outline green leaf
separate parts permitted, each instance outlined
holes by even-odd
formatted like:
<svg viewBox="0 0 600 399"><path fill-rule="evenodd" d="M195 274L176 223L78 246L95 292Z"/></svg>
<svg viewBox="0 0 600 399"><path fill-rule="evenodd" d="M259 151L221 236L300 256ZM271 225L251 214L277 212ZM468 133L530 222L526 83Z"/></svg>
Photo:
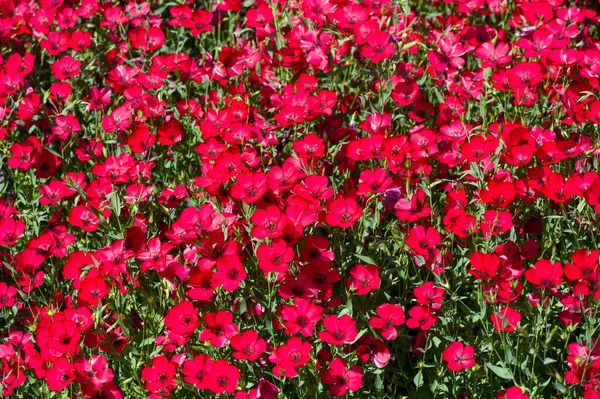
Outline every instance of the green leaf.
<svg viewBox="0 0 600 399"><path fill-rule="evenodd" d="M422 370L419 370L419 371L415 376L413 380L414 383L417 388L421 387L423 385L424 381L423 377Z"/></svg>
<svg viewBox="0 0 600 399"><path fill-rule="evenodd" d="M485 363L485 366L495 374L501 378L509 380L512 379L512 373L508 370L504 368L499 366L493 365L490 363Z"/></svg>
<svg viewBox="0 0 600 399"><path fill-rule="evenodd" d="M368 256L361 255L359 254L354 255L362 261L369 264L376 265L375 261L371 258Z"/></svg>

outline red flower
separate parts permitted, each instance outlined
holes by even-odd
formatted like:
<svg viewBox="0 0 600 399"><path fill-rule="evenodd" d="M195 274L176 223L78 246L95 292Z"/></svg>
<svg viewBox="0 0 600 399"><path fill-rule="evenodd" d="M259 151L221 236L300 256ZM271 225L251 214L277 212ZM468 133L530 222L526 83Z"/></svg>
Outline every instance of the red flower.
<svg viewBox="0 0 600 399"><path fill-rule="evenodd" d="M304 107L300 106L285 105L281 108L280 112L275 115L274 118L281 126L289 126L302 123L304 120L305 115L305 111Z"/></svg>
<svg viewBox="0 0 600 399"><path fill-rule="evenodd" d="M68 359L64 357L60 357L54 361L51 367L47 370L45 378L48 384L48 388L52 391L61 391L67 387L72 383L75 378L74 365L70 363Z"/></svg>
<svg viewBox="0 0 600 399"><path fill-rule="evenodd" d="M267 345L265 340L259 337L258 333L253 330L249 330L234 336L231 340L231 345L236 351L232 355L235 359L253 361L259 358L266 349Z"/></svg>
<svg viewBox="0 0 600 399"><path fill-rule="evenodd" d="M233 324L233 315L227 311L219 311L217 312L212 312L208 313L203 316L203 322L207 328L200 333L199 339L204 342L209 341L214 347L221 348L227 345L228 341L234 336L237 335L239 330L237 325Z"/></svg>
<svg viewBox="0 0 600 399"><path fill-rule="evenodd" d="M50 340L46 341L48 348L59 354L63 354L72 355L79 351L79 341L81 337L81 334L74 321L66 320L53 322L49 328Z"/></svg>
<svg viewBox="0 0 600 399"><path fill-rule="evenodd" d="M158 130L158 140L160 144L167 146L172 146L183 140L184 129L181 123L175 119L171 119L170 121L160 126Z"/></svg>
<svg viewBox="0 0 600 399"><path fill-rule="evenodd" d="M326 330L325 332L319 332L318 337L324 342L339 346L353 342L357 335L356 322L349 315L344 315L338 318L336 315L327 315L323 321L323 325Z"/></svg>
<svg viewBox="0 0 600 399"><path fill-rule="evenodd" d="M150 269L161 271L166 267L166 257L173 247L173 245L169 243L162 243L159 237L155 237L150 239L147 245L147 251L142 251L137 254L137 259L141 260L140 271L143 273Z"/></svg>
<svg viewBox="0 0 600 399"><path fill-rule="evenodd" d="M382 194L392 183L392 178L386 176L386 170L383 168L379 168L374 170L366 170L361 173L360 176L361 183L359 183L358 188L358 194L363 195L367 195L373 193L377 193Z"/></svg>
<svg viewBox="0 0 600 399"><path fill-rule="evenodd" d="M243 172L236 176L236 184L231 187L231 196L236 199L242 200L246 203L253 203L262 198L267 189L267 175L261 172Z"/></svg>
<svg viewBox="0 0 600 399"><path fill-rule="evenodd" d="M561 262L554 262L544 259L540 259L535 263L534 267L525 271L525 277L529 282L538 286L541 288L551 288L562 283L563 270Z"/></svg>
<svg viewBox="0 0 600 399"><path fill-rule="evenodd" d="M302 140L296 140L293 145L294 150L300 159L320 159L325 157L325 147L323 139L313 134L305 135Z"/></svg>
<svg viewBox="0 0 600 399"><path fill-rule="evenodd" d="M12 286L8 286L5 282L0 282L0 309L7 307L12 307L15 302L15 296L18 292L16 288Z"/></svg>
<svg viewBox="0 0 600 399"><path fill-rule="evenodd" d="M287 305L283 306L281 313L281 317L284 322L285 332L288 334L292 335L300 333L305 336L309 337L313 335L313 332L317 322L321 320L324 309L314 304L309 300L295 297L293 306Z"/></svg>
<svg viewBox="0 0 600 399"><path fill-rule="evenodd" d="M396 50L394 46L390 44L390 34L387 32L371 32L367 38L368 45L363 46L361 50L361 56L368 58L374 63L378 63L386 59L390 58L390 56L396 54Z"/></svg>
<svg viewBox="0 0 600 399"><path fill-rule="evenodd" d="M81 61L77 60L70 56L63 56L61 59L53 63L51 69L55 79L60 80L64 80L78 75L81 65Z"/></svg>
<svg viewBox="0 0 600 399"><path fill-rule="evenodd" d="M422 305L426 305L436 310L441 308L441 303L443 299L445 294L445 290L443 288L435 286L434 282L425 282L413 290L414 295L418 303Z"/></svg>
<svg viewBox="0 0 600 399"><path fill-rule="evenodd" d="M269 357L269 360L276 365L273 369L274 375L281 377L293 377L298 374L296 369L308 363L310 359L310 352L313 346L308 342L302 342L298 337L293 337L288 340L286 344L280 346L273 351Z"/></svg>
<svg viewBox="0 0 600 399"><path fill-rule="evenodd" d="M19 143L15 143L11 146L10 151L12 157L8 159L7 163L9 167L23 171L27 171L32 167L36 167L42 152L40 141L34 136L28 136L25 140Z"/></svg>
<svg viewBox="0 0 600 399"><path fill-rule="evenodd" d="M487 189L481 191L480 196L484 203L489 204L499 208L505 208L513 202L516 196L515 188L513 183L493 180L488 183Z"/></svg>
<svg viewBox="0 0 600 399"><path fill-rule="evenodd" d="M188 301L184 301L170 309L164 320L164 323L167 328L174 333L184 336L188 336L192 334L199 325L198 314L198 309L195 308L192 302Z"/></svg>
<svg viewBox="0 0 600 399"><path fill-rule="evenodd" d="M156 136L151 134L148 126L144 125L135 126L133 130L132 134L127 137L127 142L132 152L141 154L150 149L154 144L156 140Z"/></svg>
<svg viewBox="0 0 600 399"><path fill-rule="evenodd" d="M499 312L496 312L490 315L490 319L494 325L494 330L498 331L511 332L515 331L516 328L521 319L521 314L512 308L508 306L501 308Z"/></svg>
<svg viewBox="0 0 600 399"><path fill-rule="evenodd" d="M419 328L422 330L429 330L437 320L437 318L431 311L428 307L418 305L411 308L408 312L410 318L406 320L406 326L410 328Z"/></svg>
<svg viewBox="0 0 600 399"><path fill-rule="evenodd" d="M415 254L425 256L429 253L430 250L435 248L441 241L439 232L434 227L429 227L426 232L424 226L416 226L411 229L409 235L406 239L405 243Z"/></svg>
<svg viewBox="0 0 600 399"><path fill-rule="evenodd" d="M357 342L356 353L361 362L365 363L371 359L377 368L384 368L389 362L391 356L389 350L383 342L377 339L367 335L363 335Z"/></svg>
<svg viewBox="0 0 600 399"><path fill-rule="evenodd" d="M113 380L114 374L112 370L108 366L108 360L104 357L100 355L93 355L90 362L88 359L81 357L75 358L74 365L76 373L76 381L86 388L94 390L101 390L105 384L109 383Z"/></svg>
<svg viewBox="0 0 600 399"><path fill-rule="evenodd" d="M91 306L97 306L108 293L111 290L103 277L92 276L90 271L82 281L78 293L78 299L84 303ZM95 268L95 274L97 275L99 269Z"/></svg>
<svg viewBox="0 0 600 399"><path fill-rule="evenodd" d="M281 239L277 239L272 242L272 246L265 244L260 245L257 250L256 254L259 260L258 264L261 270L266 274L271 272L282 273L288 270L290 262L294 260L295 255L293 249L287 245L285 241Z"/></svg>
<svg viewBox="0 0 600 399"><path fill-rule="evenodd" d="M345 363L341 358L336 358L331 361L328 369L322 374L322 380L324 384L331 385L330 390L331 394L335 396L344 396L347 391L357 392L362 385L362 381L364 373L363 369L357 365L347 368Z"/></svg>
<svg viewBox="0 0 600 399"><path fill-rule="evenodd" d="M474 348L469 345L465 346L462 342L452 342L442 353L442 357L447 363L448 369L457 372L462 370L471 368L475 363L475 359L473 358L474 352Z"/></svg>
<svg viewBox="0 0 600 399"><path fill-rule="evenodd" d="M340 226L338 227L346 229L353 226L358 219L363 215L363 209L359 207L355 199L351 198L345 198L341 196L329 202L327 209L328 211L325 217L326 223L333 227Z"/></svg>
<svg viewBox="0 0 600 399"><path fill-rule="evenodd" d="M481 229L483 232L485 238L509 231L513 226L511 213L507 211L500 212L500 211L489 210L484 213L483 219L481 222Z"/></svg>
<svg viewBox="0 0 600 399"><path fill-rule="evenodd" d="M252 229L252 236L260 239L269 238L278 238L283 232L287 219L286 215L281 213L280 209L276 206L271 205L264 209L259 209L255 211L251 218L251 222L255 225Z"/></svg>
<svg viewBox="0 0 600 399"><path fill-rule="evenodd" d="M376 329L381 329L381 334L384 339L389 340L395 340L397 337L397 331L396 326L404 324L405 320L404 310L400 305L387 303L377 306L376 311L379 317L371 317L369 320L369 325Z"/></svg>
<svg viewBox="0 0 600 399"><path fill-rule="evenodd" d="M207 388L205 379L210 369L212 368L213 362L209 355L196 355L193 360L187 360L183 363L182 372L184 381L194 385L201 390Z"/></svg>
<svg viewBox="0 0 600 399"><path fill-rule="evenodd" d="M237 255L226 255L219 259L216 264L217 271L214 275L214 277L218 283L222 286L225 291L232 292L238 289L240 282L245 280L247 276L244 266Z"/></svg>
<svg viewBox="0 0 600 399"><path fill-rule="evenodd" d="M359 296L368 294L370 292L379 288L380 283L379 270L376 265L371 265L363 266L362 264L358 264L350 270L350 274L352 277L346 280L346 287L349 289L354 289Z"/></svg>
<svg viewBox="0 0 600 399"><path fill-rule="evenodd" d="M544 77L545 73L541 64L537 62L521 62L512 67L509 71L509 80L513 88L535 87Z"/></svg>
<svg viewBox="0 0 600 399"><path fill-rule="evenodd" d="M586 116L589 122L597 124L600 124L600 100L596 100L592 102L591 102L589 106L589 108L585 113Z"/></svg>
<svg viewBox="0 0 600 399"><path fill-rule="evenodd" d="M497 393L496 399L529 399L529 395L523 392L522 388L521 388L517 386L513 386L505 390L502 390Z"/></svg>
<svg viewBox="0 0 600 399"><path fill-rule="evenodd" d="M506 43L500 41L496 46L491 42L485 42L475 51L475 55L482 60L482 68L494 68L498 65L504 65L510 62L512 57L508 54L510 50L510 46Z"/></svg>
<svg viewBox="0 0 600 399"><path fill-rule="evenodd" d="M214 274L211 270L202 271L195 268L190 273L190 277L187 283L189 290L187 293L188 298L194 300L209 300L215 289L220 283L214 278Z"/></svg>
<svg viewBox="0 0 600 399"><path fill-rule="evenodd" d="M240 377L240 373L238 368L230 364L225 360L218 360L212 364L205 378L206 380L205 384L207 388L216 394L226 393L230 394L234 392L237 386L238 381Z"/></svg>
<svg viewBox="0 0 600 399"><path fill-rule="evenodd" d="M479 252L474 252L470 258L470 262L473 269L466 270L476 278L480 280L487 280L496 276L500 266L500 258L495 254L486 254Z"/></svg>
<svg viewBox="0 0 600 399"><path fill-rule="evenodd" d="M0 219L0 245L11 246L15 244L23 234L25 230L25 224L19 220L16 220L11 217L4 219Z"/></svg>
<svg viewBox="0 0 600 399"><path fill-rule="evenodd" d="M168 396L168 395L176 386L176 382L175 378L176 374L176 365L165 356L161 355L152 359L152 366L147 366L142 369L141 377L146 383L146 387L150 392Z"/></svg>

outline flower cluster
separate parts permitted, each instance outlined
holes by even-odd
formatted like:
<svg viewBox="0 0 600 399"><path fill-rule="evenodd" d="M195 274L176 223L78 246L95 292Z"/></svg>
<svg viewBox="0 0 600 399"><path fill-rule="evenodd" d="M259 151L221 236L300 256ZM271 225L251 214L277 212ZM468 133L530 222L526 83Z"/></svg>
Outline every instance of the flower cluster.
<svg viewBox="0 0 600 399"><path fill-rule="evenodd" d="M597 328L600 309L600 8L595 1L559 0L409 0L195 1L0 0L0 393L13 397L128 398L233 397L237 399L347 396L526 399L531 397L600 398L600 353Z"/></svg>

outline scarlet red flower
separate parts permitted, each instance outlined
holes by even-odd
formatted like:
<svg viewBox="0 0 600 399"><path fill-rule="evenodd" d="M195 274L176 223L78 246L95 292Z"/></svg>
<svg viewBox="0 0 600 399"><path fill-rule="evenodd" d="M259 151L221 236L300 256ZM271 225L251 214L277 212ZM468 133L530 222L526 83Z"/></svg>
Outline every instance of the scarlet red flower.
<svg viewBox="0 0 600 399"><path fill-rule="evenodd" d="M424 226L416 226L411 229L408 237L407 237L405 242L414 253L420 255L427 255L429 251L437 246L441 241L439 232L435 228L429 227L426 232Z"/></svg>
<svg viewBox="0 0 600 399"><path fill-rule="evenodd" d="M25 230L25 225L22 221L14 219L10 217L5 219L0 219L0 245L12 246L16 243L23 234Z"/></svg>
<svg viewBox="0 0 600 399"><path fill-rule="evenodd" d="M70 363L68 359L64 357L60 357L54 361L51 367L47 370L46 375L46 381L48 384L48 388L52 391L61 391L67 387L72 383L75 378L74 367L72 363Z"/></svg>
<svg viewBox="0 0 600 399"><path fill-rule="evenodd" d="M92 257L100 262L100 270L102 274L114 277L120 273L127 274L127 270L126 261L134 255L130 251L125 248L125 240L117 240L105 248L99 249Z"/></svg>
<svg viewBox="0 0 600 399"><path fill-rule="evenodd" d="M309 362L312 345L308 342L302 342L298 337L293 337L288 340L287 343L276 348L269 357L269 360L276 365L273 369L274 375L281 377L295 377L298 373L297 368L302 366Z"/></svg>
<svg viewBox="0 0 600 399"><path fill-rule="evenodd" d="M64 56L52 65L51 69L55 79L60 80L64 80L78 75L81 65L81 61L77 60L70 56Z"/></svg>
<svg viewBox="0 0 600 399"><path fill-rule="evenodd" d="M296 124L303 123L305 116L305 111L304 107L300 106L285 105L280 109L282 110L273 117L281 126L290 126Z"/></svg>
<svg viewBox="0 0 600 399"><path fill-rule="evenodd" d="M292 248L288 246L284 240L280 239L277 239L273 241L271 246L264 244L260 245L257 250L257 256L259 259L259 268L266 274L271 272L282 273L288 270L289 264L294 258L294 252Z"/></svg>
<svg viewBox="0 0 600 399"><path fill-rule="evenodd" d="M234 392L237 386L238 381L240 377L240 373L238 368L230 364L225 360L218 360L213 363L208 372L205 378L206 380L205 384L208 389L217 394L227 393L230 394Z"/></svg>
<svg viewBox="0 0 600 399"><path fill-rule="evenodd" d="M127 137L127 143L131 149L135 153L143 153L151 148L154 144L156 140L156 136L151 134L150 130L147 126L143 125L134 126L132 134Z"/></svg>
<svg viewBox="0 0 600 399"><path fill-rule="evenodd" d="M474 349L472 346L468 345L465 346L462 342L452 342L442 353L442 357L447 363L447 367L451 370L457 372L462 370L471 368L475 364L475 360L473 357L474 353Z"/></svg>
<svg viewBox="0 0 600 399"><path fill-rule="evenodd" d="M428 307L418 305L411 308L408 312L410 317L406 321L406 326L410 328L419 328L422 330L429 330L437 320L437 318L431 311Z"/></svg>
<svg viewBox="0 0 600 399"><path fill-rule="evenodd" d="M563 270L561 262L554 262L544 259L540 259L535 263L534 267L525 271L525 278L531 283L537 285L541 288L551 288L562 283Z"/></svg>
<svg viewBox="0 0 600 399"><path fill-rule="evenodd" d="M367 335L363 335L357 342L356 354L361 362L365 363L370 360L372 360L374 365L378 368L384 368L388 363L391 357L390 352L386 345L382 341Z"/></svg>
<svg viewBox="0 0 600 399"><path fill-rule="evenodd" d="M172 146L183 140L184 130L183 125L177 119L172 119L167 122L159 127L158 132L158 140L160 144L167 146Z"/></svg>
<svg viewBox="0 0 600 399"><path fill-rule="evenodd" d="M173 245L167 242L163 244L157 236L148 241L147 247L148 251L142 251L137 254L137 259L141 260L140 270L142 273L150 269L161 271L166 267L166 257L173 247Z"/></svg>
<svg viewBox="0 0 600 399"><path fill-rule="evenodd" d="M15 143L11 146L10 151L12 157L8 159L7 163L9 167L22 171L26 171L33 167L35 168L40 159L42 150L40 141L34 136L28 136L25 140L19 143Z"/></svg>
<svg viewBox="0 0 600 399"><path fill-rule="evenodd" d="M504 390L499 391L496 397L496 399L529 399L529 395L524 392L523 391L521 387L515 386L513 386L509 388Z"/></svg>
<svg viewBox="0 0 600 399"><path fill-rule="evenodd" d="M231 187L231 196L236 199L242 200L246 203L253 203L262 198L267 189L267 175L261 172L243 172L236 176L236 184Z"/></svg>
<svg viewBox="0 0 600 399"><path fill-rule="evenodd" d="M93 276L91 272L82 280L79 288L78 299L84 303L93 306L97 306L104 297L109 293L110 289L104 277ZM94 274L98 274L98 269L92 269L96 271Z"/></svg>
<svg viewBox="0 0 600 399"><path fill-rule="evenodd" d="M365 266L358 264L351 269L350 272L351 278L346 280L346 288L356 290L357 295L365 295L374 290L378 289L380 284L379 269L374 265L369 265Z"/></svg>
<svg viewBox="0 0 600 399"><path fill-rule="evenodd" d="M470 262L473 269L466 270L476 278L480 280L486 280L495 277L499 269L500 265L500 258L495 254L487 254L479 252L474 252L470 258Z"/></svg>
<svg viewBox="0 0 600 399"><path fill-rule="evenodd" d="M506 208L513 202L516 196L516 192L513 183L493 180L488 183L487 189L481 191L480 196L483 201L484 202L500 208Z"/></svg>
<svg viewBox="0 0 600 399"><path fill-rule="evenodd" d="M381 329L381 334L384 339L389 340L395 340L397 337L397 331L396 327L405 323L405 317L403 308L399 305L387 303L377 306L376 311L379 317L371 317L369 320L369 325L376 329Z"/></svg>
<svg viewBox="0 0 600 399"><path fill-rule="evenodd" d="M325 147L323 139L313 134L305 135L302 140L298 140L293 143L294 150L300 159L319 159L325 157Z"/></svg>
<svg viewBox="0 0 600 399"><path fill-rule="evenodd" d="M481 222L481 229L484 233L484 237L488 237L500 234L506 232L512 228L513 226L511 213L507 211L500 212L498 211L489 210L484 213L483 219Z"/></svg>
<svg viewBox="0 0 600 399"><path fill-rule="evenodd" d="M387 32L371 32L367 38L368 45L362 47L361 52L362 56L370 59L374 63L378 63L388 58L392 55L396 54L396 50L394 46L390 44L390 34Z"/></svg>
<svg viewBox="0 0 600 399"><path fill-rule="evenodd" d="M12 307L15 302L15 296L18 292L16 288L12 286L8 286L5 282L0 282L0 309L7 307Z"/></svg>
<svg viewBox="0 0 600 399"><path fill-rule="evenodd" d="M252 235L257 238L262 239L267 238L277 238L283 233L283 229L288 218L282 213L278 207L270 205L265 209L257 209L252 216L251 221L255 226L252 229Z"/></svg>
<svg viewBox="0 0 600 399"><path fill-rule="evenodd" d="M327 370L323 373L322 378L324 384L331 385L330 390L331 394L335 396L344 396L349 391L355 392L359 390L362 385L362 383L364 372L361 367L357 365L347 368L345 363L341 358L336 358L331 361Z"/></svg>
<svg viewBox="0 0 600 399"><path fill-rule="evenodd" d="M372 193L377 193L382 194L392 183L392 179L386 176L386 170L382 168L380 168L373 170L366 170L361 173L360 178L361 182L358 186L358 194L365 195Z"/></svg>
<svg viewBox="0 0 600 399"><path fill-rule="evenodd" d="M236 351L231 355L238 360L246 360L253 361L259 358L266 349L267 345L265 340L259 337L258 333L253 330L249 330L234 336L231 340L231 345Z"/></svg>
<svg viewBox="0 0 600 399"><path fill-rule="evenodd" d="M200 340L204 342L209 341L211 345L220 348L224 347L232 337L238 334L239 329L237 325L233 324L233 315L227 311L220 311L216 312L212 312L208 313L203 316L203 322L207 328L200 332Z"/></svg>
<svg viewBox="0 0 600 399"><path fill-rule="evenodd" d="M161 355L152 359L152 366L147 366L142 369L141 377L146 383L145 387L152 393L157 393L161 395L168 395L176 386L175 375L176 377L176 365L165 356Z"/></svg>
<svg viewBox="0 0 600 399"><path fill-rule="evenodd" d="M419 304L429 306L433 309L440 309L442 305L441 304L445 294L445 290L442 288L437 286L432 282L425 282L413 290L414 295L417 300Z"/></svg>
<svg viewBox="0 0 600 399"><path fill-rule="evenodd" d="M33 54L26 52L22 57L18 52L14 52L9 55L7 59L4 67L7 74L13 76L24 76L28 74L33 70L35 59Z"/></svg>
<svg viewBox="0 0 600 399"><path fill-rule="evenodd" d="M585 113L587 118L589 122L597 124L600 124L600 100L597 100L590 103L589 108Z"/></svg>
<svg viewBox="0 0 600 399"><path fill-rule="evenodd" d="M76 358L73 364L74 364L76 375L76 381L87 389L94 390L105 390L102 388L113 380L114 374L112 370L108 366L108 360L104 357L100 355L94 355L89 362L88 359L81 357Z"/></svg>
<svg viewBox="0 0 600 399"><path fill-rule="evenodd" d="M285 305L281 310L281 317L284 322L284 328L285 332L292 335L300 333L304 336L311 337L317 322L321 320L324 309L314 304L309 300L295 297L293 306Z"/></svg>
<svg viewBox="0 0 600 399"><path fill-rule="evenodd" d="M521 314L512 308L508 306L500 309L501 310L490 315L491 320L494 325L494 330L498 331L511 332L515 331L516 328L521 319Z"/></svg>
<svg viewBox="0 0 600 399"><path fill-rule="evenodd" d="M328 203L328 211L325 217L326 223L333 227L339 226L338 227L346 229L352 227L355 223L363 214L363 209L359 207L355 199L351 198L338 197Z"/></svg>
<svg viewBox="0 0 600 399"><path fill-rule="evenodd" d="M318 333L319 338L324 342L340 346L354 341L358 333L355 326L356 322L348 315L344 315L338 318L334 315L327 315L323 321L323 325L326 331Z"/></svg>
<svg viewBox="0 0 600 399"><path fill-rule="evenodd" d="M216 264L217 271L214 275L215 280L227 291L232 292L238 289L240 282L245 280L247 275L244 266L237 255L226 255L219 259Z"/></svg>
<svg viewBox="0 0 600 399"><path fill-rule="evenodd" d="M195 385L198 390L206 389L207 374L211 369L214 363L209 355L196 355L193 360L188 360L184 361L182 368L183 380L188 383Z"/></svg>
<svg viewBox="0 0 600 399"><path fill-rule="evenodd" d="M171 331L179 335L188 336L192 334L199 325L198 314L198 309L195 308L192 302L188 301L184 301L170 309L164 320L165 326Z"/></svg>
<svg viewBox="0 0 600 399"><path fill-rule="evenodd" d="M79 329L74 321L64 320L52 323L49 329L50 340L46 341L46 345L57 354L66 354L71 356L79 351L79 341L81 337Z"/></svg>
<svg viewBox="0 0 600 399"><path fill-rule="evenodd" d="M485 42L475 51L475 55L482 60L482 68L493 68L499 65L504 65L511 61L512 57L507 53L510 51L510 47L507 43L501 42L497 43L495 47L492 42Z"/></svg>

